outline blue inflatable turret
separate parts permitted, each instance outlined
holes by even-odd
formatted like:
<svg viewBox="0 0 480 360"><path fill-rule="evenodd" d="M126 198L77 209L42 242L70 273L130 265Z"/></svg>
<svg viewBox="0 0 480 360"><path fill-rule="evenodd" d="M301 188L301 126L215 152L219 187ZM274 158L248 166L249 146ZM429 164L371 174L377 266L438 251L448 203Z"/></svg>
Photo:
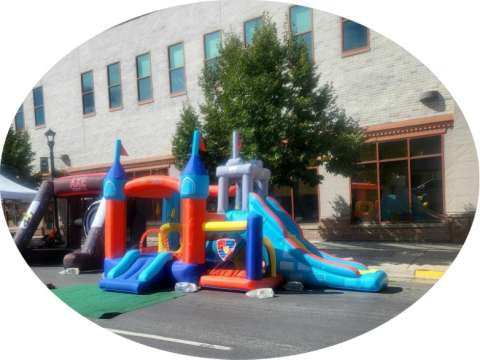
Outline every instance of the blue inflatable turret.
<svg viewBox="0 0 480 360"><path fill-rule="evenodd" d="M208 198L209 184L209 179L208 174L200 157L199 153L201 142L201 135L199 129L195 129L193 136L192 150L190 159L181 173L180 178L180 194L181 198L204 199Z"/></svg>
<svg viewBox="0 0 480 360"><path fill-rule="evenodd" d="M123 148L120 140L116 139L115 148L114 160L112 165L104 179L103 190L103 195L105 199L118 200L125 200L124 187L127 177L123 167L120 162L120 157L122 153Z"/></svg>

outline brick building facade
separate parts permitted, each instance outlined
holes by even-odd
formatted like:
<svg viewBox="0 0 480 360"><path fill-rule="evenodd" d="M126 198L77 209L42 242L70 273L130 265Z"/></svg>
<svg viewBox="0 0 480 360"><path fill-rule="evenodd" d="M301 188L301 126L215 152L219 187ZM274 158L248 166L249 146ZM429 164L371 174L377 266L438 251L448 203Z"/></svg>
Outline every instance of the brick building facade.
<svg viewBox="0 0 480 360"><path fill-rule="evenodd" d="M38 160L35 165L38 170L48 153L44 133L50 127L57 132L55 153L69 156L70 166L59 163L67 173L97 171L107 166L112 157L114 138L121 138L129 152L127 168L134 177L156 172L176 174L171 153L171 141L183 104L188 102L197 107L203 101L198 79L205 62L216 55L211 43L219 40L232 31L247 41L257 19L267 12L277 25L281 37L288 28L308 46L323 81L333 82L340 105L365 128L368 140L365 161L359 165L359 174L352 179L328 174L322 169L315 170L325 176L323 183L314 188L277 189L277 195L285 206L303 225L306 232L313 238L336 239L427 240L462 241L467 233L478 195L478 166L473 139L463 115L452 97L437 78L421 63L399 46L374 31L335 15L302 7L270 2L223 0L170 8L138 17L109 29L80 46L60 60L37 84L24 101L16 118L17 126L29 131Z"/></svg>

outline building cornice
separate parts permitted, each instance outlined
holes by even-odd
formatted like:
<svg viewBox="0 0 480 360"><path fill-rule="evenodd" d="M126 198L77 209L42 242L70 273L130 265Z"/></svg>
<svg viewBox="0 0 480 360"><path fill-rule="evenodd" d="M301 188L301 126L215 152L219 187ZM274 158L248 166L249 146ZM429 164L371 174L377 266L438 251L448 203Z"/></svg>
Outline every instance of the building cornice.
<svg viewBox="0 0 480 360"><path fill-rule="evenodd" d="M445 134L448 128L453 128L454 124L454 116L450 113L418 118L404 120L368 126L364 130L367 142L386 141L411 137L418 137Z"/></svg>
<svg viewBox="0 0 480 360"><path fill-rule="evenodd" d="M167 155L165 156L158 156L141 158L129 160L123 160L122 164L126 172L130 172L147 170L160 169L166 169L170 167L174 163L175 159L173 155ZM111 163L100 163L102 164L83 165L85 166L72 167L65 169L66 175L72 175L88 173L105 172L111 167Z"/></svg>

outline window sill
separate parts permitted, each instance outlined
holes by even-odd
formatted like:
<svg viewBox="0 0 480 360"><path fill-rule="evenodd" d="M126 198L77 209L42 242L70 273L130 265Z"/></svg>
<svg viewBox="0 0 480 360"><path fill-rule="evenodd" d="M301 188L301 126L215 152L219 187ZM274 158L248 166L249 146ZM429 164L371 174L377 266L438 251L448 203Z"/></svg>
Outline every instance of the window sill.
<svg viewBox="0 0 480 360"><path fill-rule="evenodd" d="M151 99L140 101L137 102L138 105L145 105L150 104L154 102L154 99L153 98Z"/></svg>
<svg viewBox="0 0 480 360"><path fill-rule="evenodd" d="M342 58L348 57L360 54L365 53L370 51L370 46L366 46L366 47L359 48L346 51L343 51L342 49Z"/></svg>
<svg viewBox="0 0 480 360"><path fill-rule="evenodd" d="M183 92L170 93L170 98L173 98L183 96L187 94L187 92L185 91L181 91Z"/></svg>
<svg viewBox="0 0 480 360"><path fill-rule="evenodd" d="M96 112L92 112L92 113L83 114L83 117L84 119L89 118L96 116Z"/></svg>
<svg viewBox="0 0 480 360"><path fill-rule="evenodd" d="M119 106L114 108L109 108L110 113L111 112L114 112L123 110L123 106Z"/></svg>
<svg viewBox="0 0 480 360"><path fill-rule="evenodd" d="M46 124L41 124L43 125L37 125L35 126L35 130L38 130L46 128Z"/></svg>

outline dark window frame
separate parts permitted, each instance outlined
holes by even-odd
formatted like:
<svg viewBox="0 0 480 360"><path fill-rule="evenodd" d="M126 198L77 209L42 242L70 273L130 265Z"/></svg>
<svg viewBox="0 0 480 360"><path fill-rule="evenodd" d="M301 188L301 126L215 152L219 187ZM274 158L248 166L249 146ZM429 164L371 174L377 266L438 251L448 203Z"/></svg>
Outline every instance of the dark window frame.
<svg viewBox="0 0 480 360"><path fill-rule="evenodd" d="M408 198L409 214L412 214L412 190L411 185L412 177L411 162L414 160L434 158L440 159L441 168L440 171L442 179L442 187L441 191L442 209L440 216L445 216L446 212L445 175L444 134L430 134L432 135L413 136L370 142L375 144L376 150L376 159L372 160L357 162L360 165L376 164L376 180L378 208L377 219L376 224L388 224L392 222L382 220L381 215L381 183L380 164L390 162L407 161ZM440 153L436 153L424 155L411 156L411 141L425 138L436 137L440 136ZM380 144L396 141L405 141L407 145L407 156L402 157L383 159L380 160ZM350 189L351 223L354 224L353 219L353 206L352 179L350 176ZM402 223L416 223L412 220L404 221Z"/></svg>
<svg viewBox="0 0 480 360"><path fill-rule="evenodd" d="M80 74L81 82L82 104L82 112L84 116L91 116L95 115L96 111L95 94L94 75L93 70L87 70L89 71L85 71ZM85 112L85 96L87 96L88 95L92 95L93 103L93 110L89 112ZM91 73L92 81L92 86L91 90L85 90L84 87L84 75L88 74Z"/></svg>
<svg viewBox="0 0 480 360"><path fill-rule="evenodd" d="M42 128L46 126L46 122L45 109L44 101L43 86L36 86L32 91L34 110L34 117L35 127L38 128ZM40 89L41 99L41 103L40 105L36 103L35 98L35 91L37 90ZM38 122L37 114L37 110L41 110L43 115L43 122L41 123Z"/></svg>
<svg viewBox="0 0 480 360"><path fill-rule="evenodd" d="M153 92L152 68L151 54L150 52L145 52L140 54L135 57L136 81L137 85L137 103L141 105L141 104L145 104L153 102L154 97ZM150 65L150 72L149 76L139 77L139 69L138 65L139 63L138 61L140 57L144 56L148 54L148 57ZM149 79L150 87L150 97L145 99L140 100L140 80L144 80L142 79Z"/></svg>
<svg viewBox="0 0 480 360"><path fill-rule="evenodd" d="M297 5L293 5L289 7L288 11L288 15L289 31L292 36L292 38L294 41L297 37L305 35L311 33L311 50L310 59L314 64L315 62L315 41L314 22L313 8L307 7L309 6ZM311 13L310 14L310 19L311 27L309 31L300 32L298 33L294 33L292 25L292 10L296 7L302 7L310 9Z"/></svg>
<svg viewBox="0 0 480 360"><path fill-rule="evenodd" d="M185 59L185 45L183 41L182 41L169 45L168 44L167 51L168 63L169 75L169 90L170 96L176 96L185 95L187 92L186 66ZM182 67L172 68L171 66L170 49L173 47L177 46L182 44L183 65ZM183 69L184 87L184 89L179 91L172 91L172 72L179 69Z"/></svg>
<svg viewBox="0 0 480 360"><path fill-rule="evenodd" d="M121 63L120 61L116 61L107 65L107 78L108 94L108 98L109 108L111 111L115 110L119 110L123 108L123 93L122 89L121 68ZM120 104L117 106L112 106L111 93L111 89L115 87L118 87L120 90ZM110 66L114 66L112 65L118 65L118 70L119 80L118 84L111 84L110 71Z"/></svg>
<svg viewBox="0 0 480 360"><path fill-rule="evenodd" d="M367 31L367 43L365 46L353 49L345 50L344 43L345 45L344 36L345 36L344 31L344 24L346 21L350 21L355 22L352 20L341 17L340 19L341 39L340 37L341 45L341 51L342 57L347 57L367 52L371 50L371 40L370 42L371 34L370 29L362 24L359 24L365 27Z"/></svg>

